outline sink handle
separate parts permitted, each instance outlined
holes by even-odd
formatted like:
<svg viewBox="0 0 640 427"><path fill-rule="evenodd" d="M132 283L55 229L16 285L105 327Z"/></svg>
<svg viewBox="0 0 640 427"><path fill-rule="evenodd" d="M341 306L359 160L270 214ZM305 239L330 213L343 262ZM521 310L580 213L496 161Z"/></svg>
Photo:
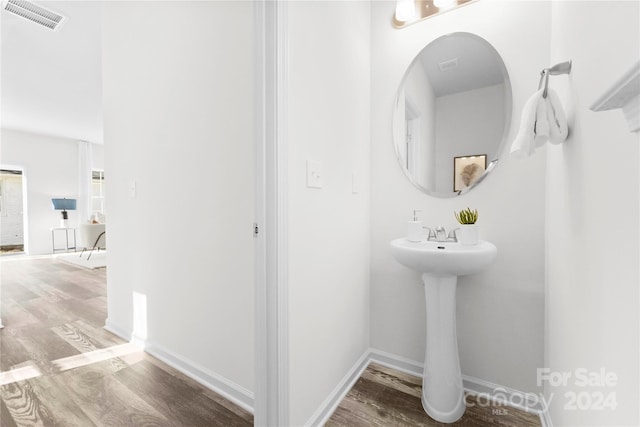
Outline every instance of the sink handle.
<svg viewBox="0 0 640 427"><path fill-rule="evenodd" d="M430 228L426 226L423 226L424 231L425 230L428 230L427 236L427 240L435 239L436 235L434 231Z"/></svg>
<svg viewBox="0 0 640 427"><path fill-rule="evenodd" d="M455 242L458 242L457 233L458 230L460 230L460 228L456 228L452 230L451 229L447 237L447 240L451 240Z"/></svg>

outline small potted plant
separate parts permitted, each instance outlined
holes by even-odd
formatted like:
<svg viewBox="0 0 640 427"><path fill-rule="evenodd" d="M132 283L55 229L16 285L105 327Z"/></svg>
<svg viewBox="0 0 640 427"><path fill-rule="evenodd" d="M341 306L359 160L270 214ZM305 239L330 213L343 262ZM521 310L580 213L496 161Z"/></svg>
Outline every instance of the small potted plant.
<svg viewBox="0 0 640 427"><path fill-rule="evenodd" d="M455 216L460 225L459 232L457 236L460 243L464 245L474 245L478 243L478 229L476 224L478 217L478 211L468 208L457 212L453 211Z"/></svg>

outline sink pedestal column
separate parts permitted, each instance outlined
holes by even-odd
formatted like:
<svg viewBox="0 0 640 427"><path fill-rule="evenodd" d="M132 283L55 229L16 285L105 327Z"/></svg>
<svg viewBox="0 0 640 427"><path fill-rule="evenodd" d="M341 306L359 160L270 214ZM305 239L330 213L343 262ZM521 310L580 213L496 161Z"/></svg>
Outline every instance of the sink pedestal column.
<svg viewBox="0 0 640 427"><path fill-rule="evenodd" d="M464 414L465 408L464 392L458 352L456 324L456 294L457 276L439 277L423 274L422 279L425 286L426 308L426 351L422 389L422 404L427 414L437 421L448 423L458 420Z"/></svg>

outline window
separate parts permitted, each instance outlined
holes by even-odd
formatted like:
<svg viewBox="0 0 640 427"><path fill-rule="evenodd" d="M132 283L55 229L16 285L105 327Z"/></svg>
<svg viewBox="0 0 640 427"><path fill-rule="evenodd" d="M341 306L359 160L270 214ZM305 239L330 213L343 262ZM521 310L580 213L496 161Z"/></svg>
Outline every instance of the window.
<svg viewBox="0 0 640 427"><path fill-rule="evenodd" d="M92 204L92 211L97 212L104 213L105 201L104 175L104 171L100 170L92 170L92 188L91 192Z"/></svg>

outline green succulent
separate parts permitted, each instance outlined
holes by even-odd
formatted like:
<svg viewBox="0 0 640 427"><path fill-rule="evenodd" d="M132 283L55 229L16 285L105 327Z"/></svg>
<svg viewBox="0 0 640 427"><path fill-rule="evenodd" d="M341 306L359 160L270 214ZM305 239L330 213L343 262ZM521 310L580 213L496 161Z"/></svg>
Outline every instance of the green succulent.
<svg viewBox="0 0 640 427"><path fill-rule="evenodd" d="M478 218L478 211L469 208L461 210L460 212L454 212L455 217L460 224L475 224Z"/></svg>

